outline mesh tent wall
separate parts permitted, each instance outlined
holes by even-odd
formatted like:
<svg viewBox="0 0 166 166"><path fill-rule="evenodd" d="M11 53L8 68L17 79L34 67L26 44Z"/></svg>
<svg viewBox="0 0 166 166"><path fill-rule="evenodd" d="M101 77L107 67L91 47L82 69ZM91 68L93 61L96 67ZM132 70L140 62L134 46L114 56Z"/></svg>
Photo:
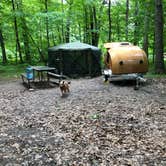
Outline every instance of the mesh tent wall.
<svg viewBox="0 0 166 166"><path fill-rule="evenodd" d="M89 76L93 77L101 75L101 65L100 60L101 56L101 52L99 48L83 43L77 42L72 42L74 43L69 43L60 45L58 46L52 47L48 49L48 66L53 67L55 67L58 71L58 73L62 73L71 77L76 76Z"/></svg>

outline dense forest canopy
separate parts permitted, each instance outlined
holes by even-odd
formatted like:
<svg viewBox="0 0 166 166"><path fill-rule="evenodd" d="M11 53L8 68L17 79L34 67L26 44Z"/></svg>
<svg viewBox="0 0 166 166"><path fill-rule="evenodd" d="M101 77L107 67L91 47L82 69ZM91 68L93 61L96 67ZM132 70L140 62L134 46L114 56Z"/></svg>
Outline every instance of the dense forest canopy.
<svg viewBox="0 0 166 166"><path fill-rule="evenodd" d="M147 54L155 63L156 68L160 68L160 70L155 69L159 73L164 72L164 61L163 52L166 52L166 30L165 26L166 4L166 0L146 0L144 1L140 0L134 1L136 0L29 0L0 0L0 7L0 63L6 64L7 63L29 63L43 61L47 61L47 51L49 47L63 43L75 41L79 41L97 46L103 50L103 43L107 42L122 41L128 41L143 48ZM159 48L160 45L164 47ZM160 41L159 38L163 38Z"/></svg>

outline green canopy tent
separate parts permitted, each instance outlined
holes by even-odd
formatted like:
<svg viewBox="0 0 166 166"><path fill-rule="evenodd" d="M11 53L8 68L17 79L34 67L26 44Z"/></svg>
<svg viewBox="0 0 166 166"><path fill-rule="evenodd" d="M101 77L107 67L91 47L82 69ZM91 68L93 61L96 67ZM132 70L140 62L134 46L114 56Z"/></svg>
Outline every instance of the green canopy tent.
<svg viewBox="0 0 166 166"><path fill-rule="evenodd" d="M60 44L62 45L55 46L48 49L48 66L53 67L55 67L58 71L59 74L63 74L73 77L78 76L76 77L83 76L89 76L93 77L101 75L101 63L100 65L101 52L99 48L83 43L77 42L71 42L73 43Z"/></svg>

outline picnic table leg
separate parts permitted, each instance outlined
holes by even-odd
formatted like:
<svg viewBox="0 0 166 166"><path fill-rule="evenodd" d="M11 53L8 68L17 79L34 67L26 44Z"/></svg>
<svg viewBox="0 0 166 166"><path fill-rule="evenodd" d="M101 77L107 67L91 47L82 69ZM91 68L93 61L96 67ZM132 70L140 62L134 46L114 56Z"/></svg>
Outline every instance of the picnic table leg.
<svg viewBox="0 0 166 166"><path fill-rule="evenodd" d="M33 68L33 83L35 80L35 70Z"/></svg>
<svg viewBox="0 0 166 166"><path fill-rule="evenodd" d="M31 88L30 81L28 78L28 89L30 89Z"/></svg>
<svg viewBox="0 0 166 166"><path fill-rule="evenodd" d="M21 77L24 84L25 80L24 82L24 76L22 74Z"/></svg>
<svg viewBox="0 0 166 166"><path fill-rule="evenodd" d="M44 81L44 75L42 71L41 74L41 81Z"/></svg>
<svg viewBox="0 0 166 166"><path fill-rule="evenodd" d="M41 72L39 70L37 73L39 81L41 81Z"/></svg>
<svg viewBox="0 0 166 166"><path fill-rule="evenodd" d="M43 71L39 71L38 73L39 81L44 81L44 78Z"/></svg>
<svg viewBox="0 0 166 166"><path fill-rule="evenodd" d="M49 85L50 79L47 71L47 81Z"/></svg>

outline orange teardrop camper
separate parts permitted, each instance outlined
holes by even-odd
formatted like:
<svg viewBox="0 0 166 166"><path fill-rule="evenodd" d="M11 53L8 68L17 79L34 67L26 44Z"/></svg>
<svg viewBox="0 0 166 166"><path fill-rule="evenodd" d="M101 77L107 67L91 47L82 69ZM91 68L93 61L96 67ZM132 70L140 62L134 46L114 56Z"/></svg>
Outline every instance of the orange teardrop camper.
<svg viewBox="0 0 166 166"><path fill-rule="evenodd" d="M121 74L140 73L146 73L148 70L148 61L147 57L145 53L142 49L137 46L132 45L131 43L125 42L114 42L112 43L105 43L104 46L107 50L107 54L105 56L105 63L106 67L112 71L112 74L118 75Z"/></svg>

